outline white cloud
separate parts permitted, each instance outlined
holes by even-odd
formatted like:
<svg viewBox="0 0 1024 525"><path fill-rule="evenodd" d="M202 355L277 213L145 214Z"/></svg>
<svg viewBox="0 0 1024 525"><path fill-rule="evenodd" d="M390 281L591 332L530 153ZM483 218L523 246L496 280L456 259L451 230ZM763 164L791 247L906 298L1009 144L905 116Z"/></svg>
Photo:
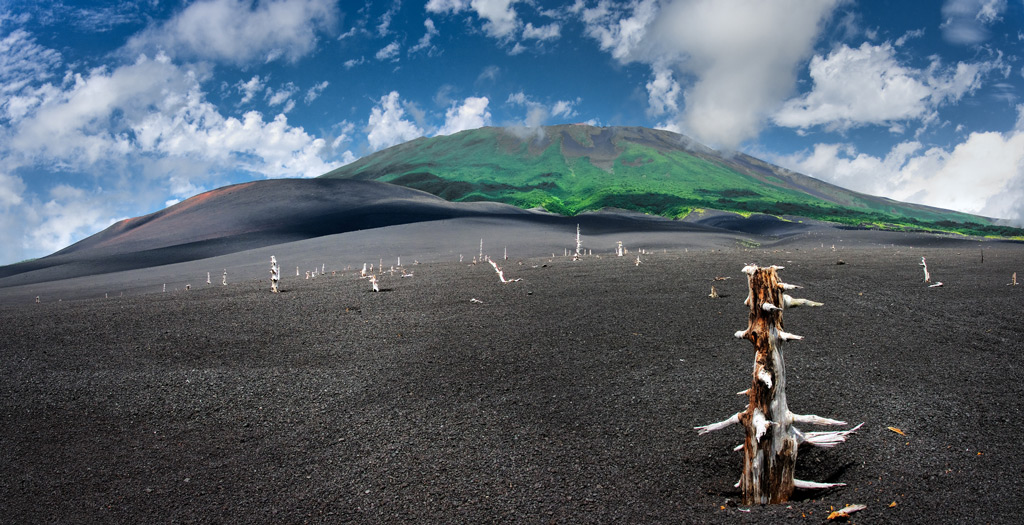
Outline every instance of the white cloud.
<svg viewBox="0 0 1024 525"><path fill-rule="evenodd" d="M431 48L432 44L431 43L432 39L439 34L432 19L427 18L424 22L425 30L424 34L415 46L411 47L409 51L410 54L415 53L424 49Z"/></svg>
<svg viewBox="0 0 1024 525"><path fill-rule="evenodd" d="M400 49L400 44L396 41L389 44L380 50L376 53L375 58L380 61L391 60L398 56Z"/></svg>
<svg viewBox="0 0 1024 525"><path fill-rule="evenodd" d="M974 64L959 63L953 68L944 68L938 58L934 58L927 69L919 70L904 66L897 61L894 47L889 44L873 45L865 43L855 49L842 44L825 57L819 55L812 58L808 69L814 84L812 90L801 96L787 101L773 117L775 123L783 126L803 128L819 125L842 130L867 124L884 125L899 129L903 128L899 121L915 120L930 121L937 118L936 109L942 105L959 101L963 95L979 88L982 74L998 66L998 62Z"/></svg>
<svg viewBox="0 0 1024 525"><path fill-rule="evenodd" d="M527 136L541 133L541 127L552 117L571 118L577 116L576 106L582 101L578 97L575 101L561 100L549 105L537 101L521 91L509 95L505 103L514 106L523 106L526 110L525 116L521 122L511 126L518 129L512 131L522 136Z"/></svg>
<svg viewBox="0 0 1024 525"><path fill-rule="evenodd" d="M674 114L678 113L678 102L681 92L681 87L675 79L671 70L665 67L654 66L654 78L645 85L649 95L649 106L648 113L654 116L658 116L668 113Z"/></svg>
<svg viewBox="0 0 1024 525"><path fill-rule="evenodd" d="M366 127L368 144L374 151L388 147L423 136L424 132L412 122L405 118L405 111L402 106L397 91L393 91L380 99L377 106L373 107Z"/></svg>
<svg viewBox="0 0 1024 525"><path fill-rule="evenodd" d="M515 0L472 0L470 4L480 18L486 20L483 29L490 36L500 39L510 38L518 29L520 25L516 11L511 7Z"/></svg>
<svg viewBox="0 0 1024 525"><path fill-rule="evenodd" d="M781 0L774 2L751 0L681 0L662 7L654 0L636 0L623 7L603 0L594 8L578 10L587 32L605 50L622 63L639 62L651 65L655 75L648 93L654 96L652 110L671 109L662 94L669 94L671 87L663 73L668 67L692 79L683 88L684 106L676 117L682 129L704 143L731 149L759 133L769 115L795 86L797 65L809 55L823 23L840 0Z"/></svg>
<svg viewBox="0 0 1024 525"><path fill-rule="evenodd" d="M491 115L488 109L489 101L488 97L470 97L465 99L461 105L452 105L447 111L444 125L437 131L436 135L450 135L468 129L474 129L490 125Z"/></svg>
<svg viewBox="0 0 1024 525"><path fill-rule="evenodd" d="M628 62L641 59L637 54L639 47L648 34L651 25L660 12L657 0L633 0L627 7L614 6L607 0L601 0L596 7L579 10L586 27L587 34L596 39L603 50L609 51L614 58L622 62ZM627 9L631 14L626 15Z"/></svg>
<svg viewBox="0 0 1024 525"><path fill-rule="evenodd" d="M553 105L550 112L553 116L567 118L575 117L578 114L574 107L580 102L580 98L574 101L559 100Z"/></svg>
<svg viewBox="0 0 1024 525"><path fill-rule="evenodd" d="M86 236L105 228L114 222L113 218L106 213L109 207L102 202L106 196L61 183L50 190L50 199L35 208L39 219L37 225L26 230L24 242L36 249L40 249L45 253L51 253L59 250Z"/></svg>
<svg viewBox="0 0 1024 525"><path fill-rule="evenodd" d="M1002 14L1007 8L1007 0L947 0L942 7L943 22L941 28L944 39L952 43L961 44L978 44L988 40L989 36L988 26L1001 19Z"/></svg>
<svg viewBox="0 0 1024 525"><path fill-rule="evenodd" d="M346 69L351 69L354 67L364 64L366 61L365 57L361 57L357 59L350 59L344 62L343 65Z"/></svg>
<svg viewBox="0 0 1024 525"><path fill-rule="evenodd" d="M333 30L338 17L337 3L330 0L269 0L255 3L243 0L201 0L189 5L168 21L151 27L129 40L128 49L134 52L151 52L161 50L175 57L195 58L239 64L274 60L282 57L293 62L315 50L318 33Z"/></svg>
<svg viewBox="0 0 1024 525"><path fill-rule="evenodd" d="M265 96L269 105L274 107L283 105L282 113L288 113L294 108L295 103L292 97L299 90L293 82L289 82L282 86L277 91L267 88Z"/></svg>
<svg viewBox="0 0 1024 525"><path fill-rule="evenodd" d="M20 205L23 201L23 194L26 188L23 180L19 177L0 172L0 210L6 210L14 206Z"/></svg>
<svg viewBox="0 0 1024 525"><path fill-rule="evenodd" d="M243 98L239 101L239 105L244 105L250 102L255 96L259 92L263 91L264 87L264 83L259 75L254 75L249 81L243 82L239 81L235 86L238 91L243 94Z"/></svg>
<svg viewBox="0 0 1024 525"><path fill-rule="evenodd" d="M856 191L911 202L1009 220L1018 225L1024 225L1024 105L1018 105L1018 127L1008 132L973 132L961 143L950 149L935 147L925 149L922 144L912 141L896 144L884 158L858 152L852 144L818 144L809 152L772 159L778 164Z"/></svg>
<svg viewBox="0 0 1024 525"><path fill-rule="evenodd" d="M528 23L524 26L522 36L527 39L550 40L558 39L561 35L561 28L559 23L553 23L538 27L534 27L532 23Z"/></svg>
<svg viewBox="0 0 1024 525"><path fill-rule="evenodd" d="M429 0L425 7L428 12L441 13L451 12L452 13L458 13L468 8L469 6L469 0Z"/></svg>
<svg viewBox="0 0 1024 525"><path fill-rule="evenodd" d="M492 83L497 80L501 72L501 68L495 65L491 65L484 68L478 76L476 80L477 83L488 82Z"/></svg>
<svg viewBox="0 0 1024 525"><path fill-rule="evenodd" d="M472 10L479 18L484 20L483 30L489 36L501 40L511 40L520 27L521 23L512 5L517 0L473 0L469 1L461 0L430 0L425 7L428 12L441 14L448 13L457 14L466 10Z"/></svg>
<svg viewBox="0 0 1024 525"><path fill-rule="evenodd" d="M384 37L391 33L390 26L393 18L400 8L401 4L400 0L395 0L392 5L381 17L377 28L379 37Z"/></svg>
<svg viewBox="0 0 1024 525"><path fill-rule="evenodd" d="M323 81L317 84L316 84L308 90L304 98L304 101L307 105L310 104L319 97L322 93L329 85L329 81Z"/></svg>

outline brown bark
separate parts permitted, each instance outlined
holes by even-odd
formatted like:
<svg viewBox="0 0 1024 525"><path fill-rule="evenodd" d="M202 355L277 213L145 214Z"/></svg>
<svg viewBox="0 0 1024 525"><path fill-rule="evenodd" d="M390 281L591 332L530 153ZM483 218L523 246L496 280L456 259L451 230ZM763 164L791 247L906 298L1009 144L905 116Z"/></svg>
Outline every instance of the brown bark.
<svg viewBox="0 0 1024 525"><path fill-rule="evenodd" d="M801 481L794 478L798 447L802 443L823 447L831 447L844 441L849 434L857 430L859 426L847 431L801 433L793 426L793 422L821 425L845 425L845 422L812 415L796 415L789 411L786 399L785 361L782 347L784 341L802 338L784 331L783 320L783 309L800 306L821 306L818 302L790 297L783 292L796 287L779 282L777 274L778 267L759 268L752 265L743 269L748 276L749 292L745 303L749 309L748 329L736 333L737 337L749 340L755 347L755 360L751 385L747 391L748 405L745 410L721 422L696 428L701 434L720 429L735 423L742 424L745 429L743 473L739 483L743 496L743 503L748 505L785 502L789 500L795 488L824 489L843 485Z"/></svg>
<svg viewBox="0 0 1024 525"><path fill-rule="evenodd" d="M788 419L788 409L785 392L785 368L779 333L783 332L782 316L784 299L775 268L756 268L749 277L750 291L748 297L749 325L743 336L753 344L755 349L755 364L751 387L748 391L749 406L739 417L740 423L745 427L746 437L744 444L744 468L741 483L744 504L787 502L794 489L793 479L797 454L797 441Z"/></svg>

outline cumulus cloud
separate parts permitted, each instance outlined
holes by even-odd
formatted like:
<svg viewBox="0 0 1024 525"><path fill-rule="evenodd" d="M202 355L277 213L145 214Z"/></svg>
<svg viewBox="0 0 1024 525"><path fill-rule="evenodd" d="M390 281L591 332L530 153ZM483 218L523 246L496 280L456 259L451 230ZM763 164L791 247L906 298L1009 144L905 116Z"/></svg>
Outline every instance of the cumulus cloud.
<svg viewBox="0 0 1024 525"><path fill-rule="evenodd" d="M398 91L393 91L379 99L377 106L373 107L366 128L369 145L373 151L385 148L423 136L425 132L414 123L405 118L406 112L402 105Z"/></svg>
<svg viewBox="0 0 1024 525"><path fill-rule="evenodd" d="M973 132L962 142L951 148L925 147L920 142L908 141L895 145L883 158L860 152L851 144L818 144L810 151L788 156L776 156L773 161L788 168L864 193L1008 220L1017 225L1024 225L1024 113L1024 105L1018 105L1018 126L1007 132Z"/></svg>
<svg viewBox="0 0 1024 525"><path fill-rule="evenodd" d="M488 109L489 101L488 97L470 97L465 99L461 105L454 104L447 110L444 125L437 131L436 135L450 135L468 129L474 129L490 125L491 115Z"/></svg>
<svg viewBox="0 0 1024 525"><path fill-rule="evenodd" d="M126 48L132 53L162 51L173 57L196 58L238 64L275 60L282 57L293 62L315 50L318 34L333 30L339 15L336 2L329 0L273 0L258 2L239 0L201 0L189 5L168 21L153 26L133 37Z"/></svg>
<svg viewBox="0 0 1024 525"><path fill-rule="evenodd" d="M688 78L682 89L683 106L676 117L679 126L700 141L719 147L734 148L744 141L757 135L771 113L794 88L798 64L809 56L823 24L840 0L782 0L775 2L748 0L681 0L662 7L654 0L635 0L622 6L603 0L595 7L576 9L589 36L621 63L641 62L651 65L654 76L648 87L652 113L672 110L668 97L673 88L666 74L670 67Z"/></svg>
<svg viewBox="0 0 1024 525"><path fill-rule="evenodd" d="M979 44L989 39L989 26L1000 19L1007 7L1007 0L946 0L942 7L943 22L941 26L943 38L949 42L959 44Z"/></svg>
<svg viewBox="0 0 1024 525"><path fill-rule="evenodd" d="M877 45L865 43L858 48L841 45L825 57L819 55L812 58L808 69L814 86L810 92L786 102L773 118L775 123L783 126L803 128L824 124L831 129L846 129L866 124L889 125L896 121L933 119L936 108L942 104L958 101L963 95L978 88L982 73L990 69L993 64L970 64L960 63L955 67L945 69L936 57L927 69L919 70L901 65L895 55L895 49L888 43Z"/></svg>

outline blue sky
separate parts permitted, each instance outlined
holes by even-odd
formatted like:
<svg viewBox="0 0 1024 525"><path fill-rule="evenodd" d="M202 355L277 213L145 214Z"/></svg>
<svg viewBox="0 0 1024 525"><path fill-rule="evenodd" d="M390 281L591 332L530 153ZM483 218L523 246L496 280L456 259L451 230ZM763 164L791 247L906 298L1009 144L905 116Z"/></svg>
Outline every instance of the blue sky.
<svg viewBox="0 0 1024 525"><path fill-rule="evenodd" d="M952 0L929 2L826 0L531 1L463 0L340 2L329 0L70 1L0 0L0 265L49 254L125 218L142 215L222 185L265 178L316 176L367 154L410 139L490 125L528 128L572 122L672 129L718 149L740 151L858 191L1000 218L1019 225L1024 221L1024 0Z"/></svg>

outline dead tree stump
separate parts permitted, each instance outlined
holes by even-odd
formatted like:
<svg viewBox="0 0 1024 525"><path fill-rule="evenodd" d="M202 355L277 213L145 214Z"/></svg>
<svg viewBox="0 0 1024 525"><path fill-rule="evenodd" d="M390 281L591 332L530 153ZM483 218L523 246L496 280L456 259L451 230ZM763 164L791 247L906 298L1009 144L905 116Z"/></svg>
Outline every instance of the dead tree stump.
<svg viewBox="0 0 1024 525"><path fill-rule="evenodd" d="M734 424L743 424L745 431L743 472L738 485L743 493L743 503L747 505L785 502L789 500L795 488L824 489L845 485L841 483L829 484L798 480L794 477L798 446L804 443L827 448L842 442L861 425L846 431L822 432L801 432L792 423L823 425L845 425L845 422L812 415L798 415L789 411L786 399L785 363L782 348L783 342L803 338L783 331L782 316L784 309L800 306L822 306L818 302L793 298L783 292L798 287L780 282L777 275L778 266L761 268L751 265L742 269L748 276L749 292L745 304L750 308L748 329L735 333L736 337L751 341L756 351L751 387L743 393L749 398L746 409L721 422L696 428L701 435Z"/></svg>

